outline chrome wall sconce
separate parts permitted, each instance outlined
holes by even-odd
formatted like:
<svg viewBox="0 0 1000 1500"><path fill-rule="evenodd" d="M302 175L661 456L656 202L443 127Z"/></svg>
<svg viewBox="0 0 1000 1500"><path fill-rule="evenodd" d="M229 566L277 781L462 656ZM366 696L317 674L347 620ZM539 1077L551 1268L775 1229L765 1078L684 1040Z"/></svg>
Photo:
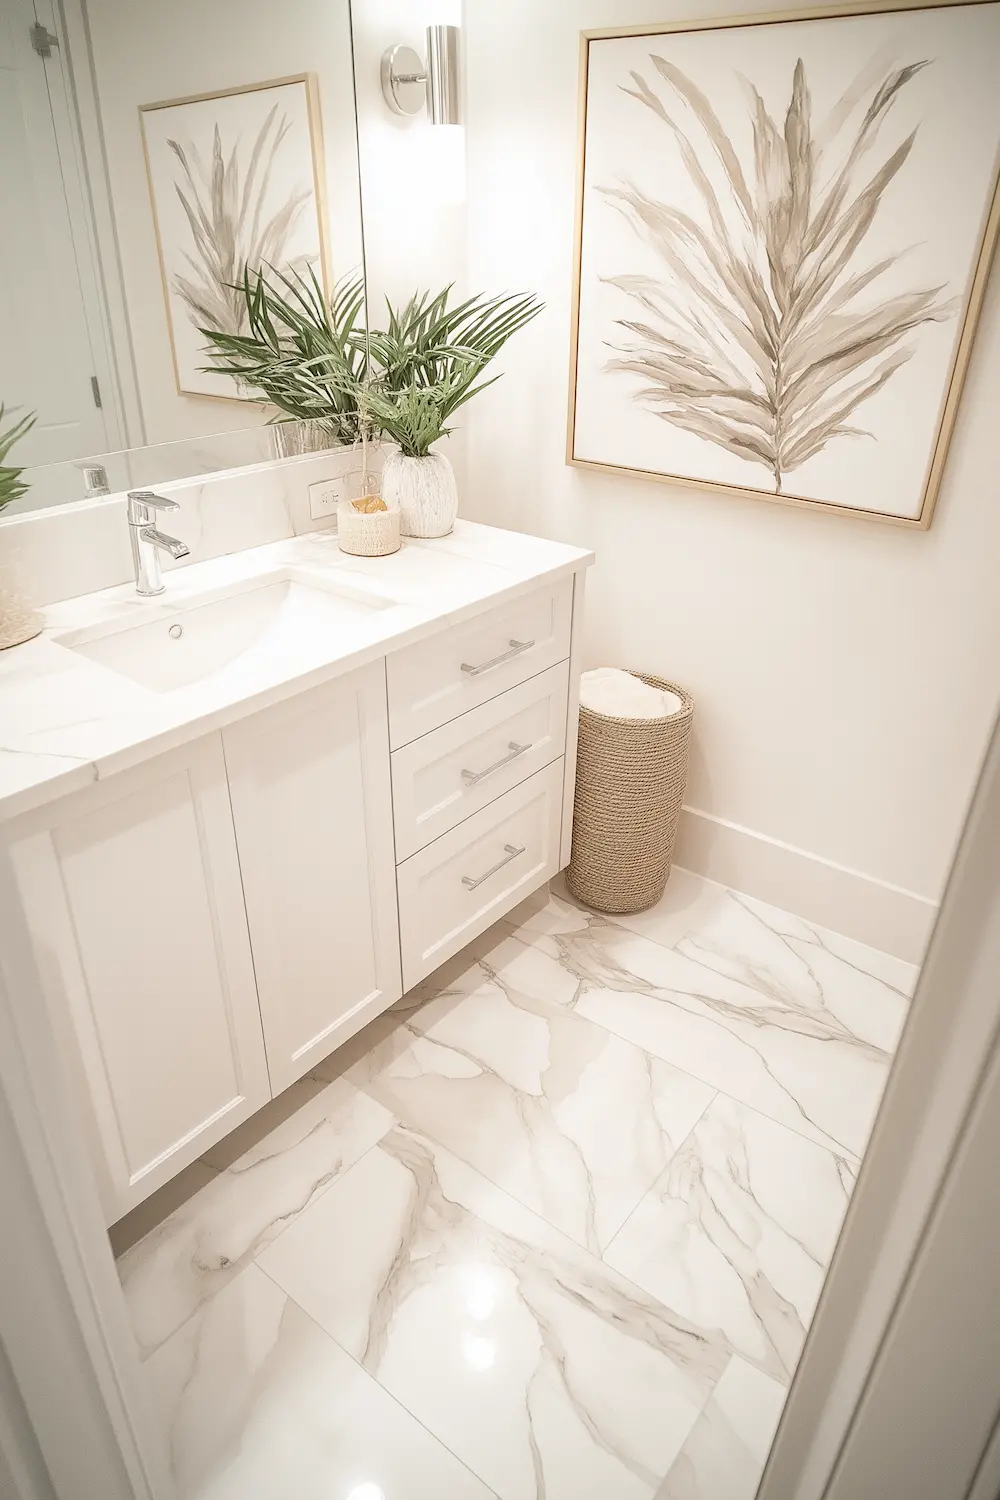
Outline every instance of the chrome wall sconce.
<svg viewBox="0 0 1000 1500"><path fill-rule="evenodd" d="M453 25L430 25L426 31L427 66L414 49L404 45L391 46L383 55L381 66L382 91L389 107L399 115L414 116L426 105L431 123L439 125L458 125L462 123L461 96L461 28Z"/></svg>

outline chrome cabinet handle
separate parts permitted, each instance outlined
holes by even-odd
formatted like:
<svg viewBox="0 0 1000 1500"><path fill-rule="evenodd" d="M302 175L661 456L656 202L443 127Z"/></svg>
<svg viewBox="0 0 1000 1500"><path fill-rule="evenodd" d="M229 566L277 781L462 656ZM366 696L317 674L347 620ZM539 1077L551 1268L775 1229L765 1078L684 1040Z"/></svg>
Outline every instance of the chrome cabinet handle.
<svg viewBox="0 0 1000 1500"><path fill-rule="evenodd" d="M505 844L505 856L478 878L473 878L466 876L462 877L462 884L470 890L474 890L514 859L526 851L526 846L516 847L510 844Z"/></svg>
<svg viewBox="0 0 1000 1500"><path fill-rule="evenodd" d="M508 754L499 759L491 765L478 772L465 769L461 770L461 776L466 785L471 787L477 784L531 749L531 744L519 744L510 740Z"/></svg>
<svg viewBox="0 0 1000 1500"><path fill-rule="evenodd" d="M512 639L508 642L510 649L479 665L461 664L461 671L471 676L477 676L515 657L525 651L532 648L535 644L534 640L522 641Z"/></svg>

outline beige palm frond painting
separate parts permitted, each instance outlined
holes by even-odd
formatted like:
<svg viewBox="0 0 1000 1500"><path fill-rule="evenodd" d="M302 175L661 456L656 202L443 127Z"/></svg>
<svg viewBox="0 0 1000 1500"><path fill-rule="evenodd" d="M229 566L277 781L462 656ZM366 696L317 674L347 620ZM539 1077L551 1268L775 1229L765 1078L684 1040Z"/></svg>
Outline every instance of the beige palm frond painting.
<svg viewBox="0 0 1000 1500"><path fill-rule="evenodd" d="M173 186L190 229L192 248L182 251L188 270L171 276L172 288L187 307L194 326L232 334L246 332L246 302L241 289L245 266L255 270L264 265L302 273L314 257L287 258L287 248L312 195L312 187L291 186L273 209L269 207L278 151L292 126L277 105L271 108L254 139L245 167L240 166L239 139L226 151L218 123L214 127L211 159L207 163L194 143L169 137L166 143L181 171Z"/></svg>
<svg viewBox="0 0 1000 1500"><path fill-rule="evenodd" d="M651 54L656 89L637 71L625 92L658 118L674 143L698 208L697 217L626 182L601 189L657 254L664 274L605 277L638 307L635 315L617 320L629 336L605 367L641 379L634 398L666 422L768 471L768 486L781 495L786 478L833 442L865 438L863 407L914 355L922 325L950 319L959 307L942 284L885 293L881 279L898 268L905 251L870 253L866 242L892 184L906 168L917 134L916 128L892 150L879 149L879 130L927 61L916 60L884 70L875 80L866 69L820 126L816 124L804 63L795 62L784 117L772 115L756 87L743 78L749 116L744 159L699 86L666 58Z"/></svg>

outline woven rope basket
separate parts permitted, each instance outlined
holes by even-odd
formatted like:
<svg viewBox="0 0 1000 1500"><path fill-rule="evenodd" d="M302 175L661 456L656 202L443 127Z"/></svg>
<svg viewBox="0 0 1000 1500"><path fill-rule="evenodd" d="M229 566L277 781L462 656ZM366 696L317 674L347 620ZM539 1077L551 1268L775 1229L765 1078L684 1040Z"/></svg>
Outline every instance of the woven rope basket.
<svg viewBox="0 0 1000 1500"><path fill-rule="evenodd" d="M572 895L585 904L610 913L637 912L654 904L662 896L669 874L686 782L693 700L684 689L659 677L637 672L631 674L653 687L678 695L683 706L665 719L617 718L581 706L571 860L565 876Z"/></svg>

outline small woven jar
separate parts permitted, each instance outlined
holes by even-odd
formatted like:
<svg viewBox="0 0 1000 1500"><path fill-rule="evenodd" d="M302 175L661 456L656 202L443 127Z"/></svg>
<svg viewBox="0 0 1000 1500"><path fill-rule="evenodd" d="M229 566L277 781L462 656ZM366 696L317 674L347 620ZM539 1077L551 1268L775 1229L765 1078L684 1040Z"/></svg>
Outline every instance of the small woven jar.
<svg viewBox="0 0 1000 1500"><path fill-rule="evenodd" d="M0 585L0 651L8 649L24 643L34 638L41 633L44 623L42 615L24 602L14 593L8 592Z"/></svg>
<svg viewBox="0 0 1000 1500"><path fill-rule="evenodd" d="M398 506L389 505L386 509L367 512L357 510L351 500L341 500L338 505L338 538L340 550L351 555L373 557L388 555L399 551L401 544L400 511Z"/></svg>
<svg viewBox="0 0 1000 1500"><path fill-rule="evenodd" d="M648 685L677 695L683 706L669 716L653 719L612 717L581 705L571 861L565 875L570 892L582 903L608 913L636 912L655 904L663 894L669 875L686 783L693 700L684 689L661 678L637 672L632 674Z"/></svg>
<svg viewBox="0 0 1000 1500"><path fill-rule="evenodd" d="M44 622L42 615L27 602L19 584L17 555L8 547L6 536L0 556L0 651L22 644L36 637L43 630Z"/></svg>

